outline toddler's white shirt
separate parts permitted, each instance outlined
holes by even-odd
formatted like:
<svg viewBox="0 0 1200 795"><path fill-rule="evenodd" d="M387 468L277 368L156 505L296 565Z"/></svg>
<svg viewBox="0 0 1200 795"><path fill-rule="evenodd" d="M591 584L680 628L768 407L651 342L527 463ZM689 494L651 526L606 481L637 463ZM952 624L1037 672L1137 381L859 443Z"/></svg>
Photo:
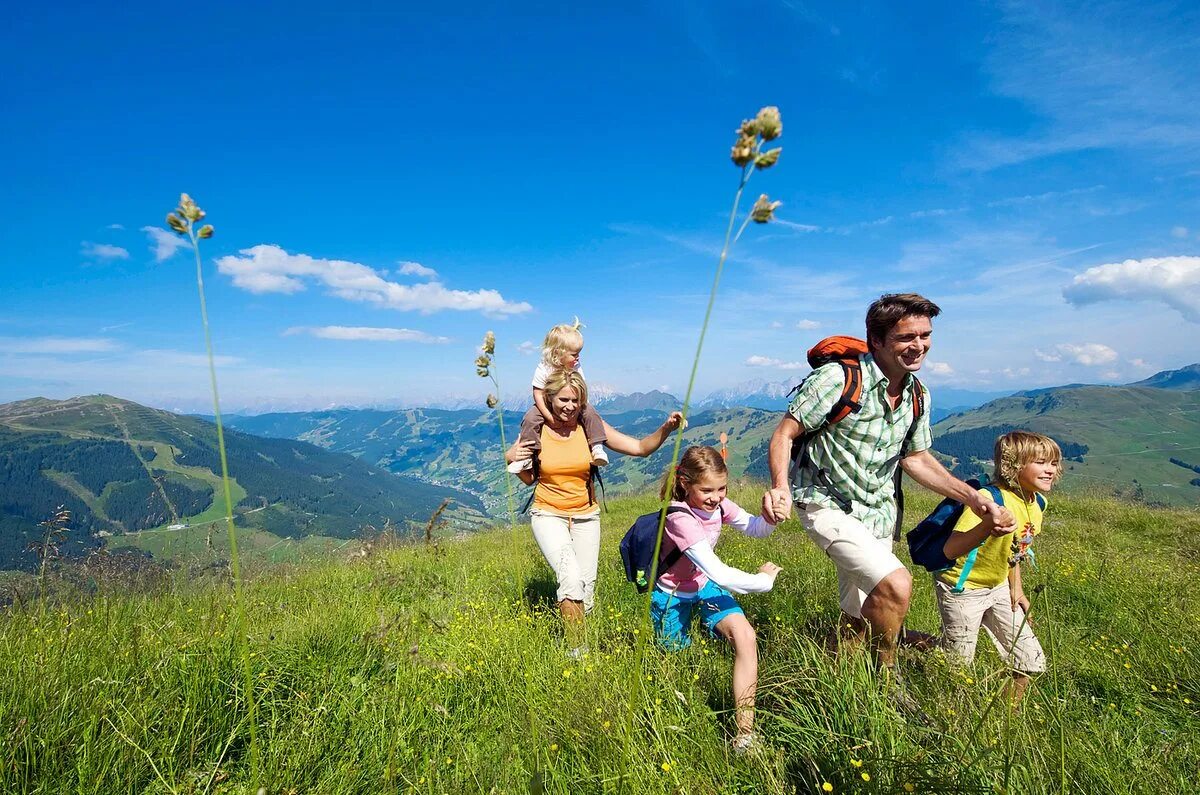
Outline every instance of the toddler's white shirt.
<svg viewBox="0 0 1200 795"><path fill-rule="evenodd" d="M556 368L551 366L542 359L535 370L532 380L532 387L536 389L544 389L545 384L548 377ZM581 366L577 365L573 369L586 381Z"/></svg>

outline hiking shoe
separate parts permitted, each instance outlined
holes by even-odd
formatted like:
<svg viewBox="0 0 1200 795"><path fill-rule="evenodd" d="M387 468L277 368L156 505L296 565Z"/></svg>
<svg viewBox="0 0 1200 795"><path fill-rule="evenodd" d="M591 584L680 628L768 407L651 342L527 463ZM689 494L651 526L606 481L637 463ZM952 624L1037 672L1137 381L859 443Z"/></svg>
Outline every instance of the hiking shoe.
<svg viewBox="0 0 1200 795"><path fill-rule="evenodd" d="M758 735L754 732L750 732L745 734L740 734L731 741L731 747L735 755L740 756L752 755L762 751L764 746Z"/></svg>
<svg viewBox="0 0 1200 795"><path fill-rule="evenodd" d="M591 446L592 463L594 466L601 467L608 465L609 461L608 457L603 445L598 444Z"/></svg>

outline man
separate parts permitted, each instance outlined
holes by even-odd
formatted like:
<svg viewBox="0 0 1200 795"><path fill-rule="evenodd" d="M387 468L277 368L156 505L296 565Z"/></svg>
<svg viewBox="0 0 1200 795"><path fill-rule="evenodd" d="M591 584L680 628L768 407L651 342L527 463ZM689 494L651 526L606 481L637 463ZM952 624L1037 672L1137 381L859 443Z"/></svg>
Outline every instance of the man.
<svg viewBox="0 0 1200 795"><path fill-rule="evenodd" d="M897 465L921 486L960 501L981 517L991 513L997 527L1011 527L1014 520L1007 510L985 499L964 482L951 475L930 453L929 395L922 385L924 410L914 421L915 376L931 347L932 319L941 313L938 306L918 294L886 294L870 306L866 319L867 355L861 357L862 392L859 410L828 426L825 418L841 396L846 376L838 362L818 367L805 381L771 437L769 453L771 488L763 495L763 514L778 523L788 518L794 499L800 509L800 520L810 538L835 561L843 620L859 635L869 631L876 663L893 674L898 634L909 609L913 578L891 549L898 511L893 485ZM808 465L797 469L789 485L788 476L793 441L809 430L820 431L810 440Z"/></svg>

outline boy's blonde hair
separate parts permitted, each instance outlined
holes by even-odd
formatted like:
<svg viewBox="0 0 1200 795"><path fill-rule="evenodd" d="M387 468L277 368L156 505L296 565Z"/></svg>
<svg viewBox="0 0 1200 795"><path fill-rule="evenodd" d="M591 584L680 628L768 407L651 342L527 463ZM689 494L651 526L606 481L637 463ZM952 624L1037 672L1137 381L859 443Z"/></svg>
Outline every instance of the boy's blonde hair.
<svg viewBox="0 0 1200 795"><path fill-rule="evenodd" d="M577 371L558 368L552 371L547 378L543 388L546 405L551 406L553 400L562 389L570 387L576 391L579 399L581 412L588 402L588 392L586 384L582 376Z"/></svg>
<svg viewBox="0 0 1200 795"><path fill-rule="evenodd" d="M671 499L675 501L686 501L686 484L682 481L694 482L709 473L727 474L728 470L725 461L718 450L709 446L691 446L685 450L676 469L671 491ZM672 482L668 471L660 490L660 499L665 495L668 483Z"/></svg>
<svg viewBox="0 0 1200 795"><path fill-rule="evenodd" d="M1062 455L1060 446L1050 437L1036 433L1018 430L1006 433L997 438L994 447L994 469L992 478L993 482L1019 493L1018 473L1027 465L1040 458L1061 463ZM1061 465L1055 473L1055 483L1061 478L1062 470Z"/></svg>
<svg viewBox="0 0 1200 795"><path fill-rule="evenodd" d="M542 357L544 362L553 367L559 366L559 360L569 347L583 348L583 339L580 329L584 326L576 316L573 323L566 323L553 326L547 333L544 339L542 349Z"/></svg>

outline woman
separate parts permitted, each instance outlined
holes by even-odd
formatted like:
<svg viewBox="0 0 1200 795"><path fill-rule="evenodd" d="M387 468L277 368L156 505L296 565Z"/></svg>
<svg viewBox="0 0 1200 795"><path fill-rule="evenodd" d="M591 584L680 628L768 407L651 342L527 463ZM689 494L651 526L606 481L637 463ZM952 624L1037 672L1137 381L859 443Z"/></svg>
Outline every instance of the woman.
<svg viewBox="0 0 1200 795"><path fill-rule="evenodd" d="M571 656L577 657L587 652L584 643L584 614L592 608L597 571L600 533L599 508L591 482L592 455L579 420L587 401L587 386L576 371L556 370L546 379L544 397L554 421L546 423L541 433L537 481L531 512L532 531L541 552L557 577L557 603L567 628ZM615 430L605 422L606 446L619 453L644 457L656 452L683 420L681 412L672 412L665 423L656 431L639 440ZM508 463L532 458L531 442L518 441L505 453ZM517 476L528 485L534 482L533 470L524 468Z"/></svg>

